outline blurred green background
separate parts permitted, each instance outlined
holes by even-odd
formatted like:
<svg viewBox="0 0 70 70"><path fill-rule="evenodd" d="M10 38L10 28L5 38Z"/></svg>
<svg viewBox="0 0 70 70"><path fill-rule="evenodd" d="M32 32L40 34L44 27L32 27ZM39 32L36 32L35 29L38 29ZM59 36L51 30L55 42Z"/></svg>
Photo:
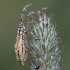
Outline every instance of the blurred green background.
<svg viewBox="0 0 70 70"><path fill-rule="evenodd" d="M37 9L41 10L42 7L47 7L48 9L48 11L53 12L55 14L56 18L56 19L58 22L59 33L62 39L62 46L64 46L63 51L63 56L64 70L70 70L70 0L0 0L0 70L29 70L29 68L27 64L25 66L21 66L19 62L17 61L15 57L14 47L17 31L17 27L19 23L20 16L22 12L23 7L28 4L32 3L33 5L29 7L28 11L33 10L39 10Z"/></svg>

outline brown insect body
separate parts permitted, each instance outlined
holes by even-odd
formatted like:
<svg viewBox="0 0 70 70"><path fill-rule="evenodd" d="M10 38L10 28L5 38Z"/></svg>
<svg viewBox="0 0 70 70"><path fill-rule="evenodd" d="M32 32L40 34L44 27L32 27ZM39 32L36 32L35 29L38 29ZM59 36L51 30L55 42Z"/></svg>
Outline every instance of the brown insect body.
<svg viewBox="0 0 70 70"><path fill-rule="evenodd" d="M16 59L22 64L20 65L24 65L24 63L27 59L28 54L27 56L28 45L27 40L27 36L29 36L29 34L27 34L28 26L29 28L30 24L27 25L25 29L24 22L24 18L31 15L31 14L35 14L34 13L33 11L30 12L26 15L24 15L24 14L27 9L26 8L32 4L29 4L27 5L23 8L23 13L21 15L20 23L19 23L17 35L16 40L15 47ZM27 21L29 21L28 19Z"/></svg>
<svg viewBox="0 0 70 70"><path fill-rule="evenodd" d="M25 42L26 42L25 38L24 29L25 29L23 25L23 23L24 22L20 21L22 23L19 24L17 37L16 38L15 48L16 58L22 65L24 65L24 61L26 61L27 54L26 50L27 51Z"/></svg>

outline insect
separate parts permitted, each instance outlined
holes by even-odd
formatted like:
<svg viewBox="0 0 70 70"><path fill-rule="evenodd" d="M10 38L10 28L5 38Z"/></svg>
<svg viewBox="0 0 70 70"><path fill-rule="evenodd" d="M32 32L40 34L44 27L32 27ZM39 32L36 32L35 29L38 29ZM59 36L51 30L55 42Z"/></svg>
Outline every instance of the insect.
<svg viewBox="0 0 70 70"><path fill-rule="evenodd" d="M20 62L21 65L24 65L24 63L27 59L27 55L28 45L26 38L26 36L27 32L26 32L28 28L26 28L25 29L24 23L24 21L25 23L24 18L31 15L31 14L35 14L34 13L33 11L30 12L26 15L24 15L25 12L27 7L31 5L32 4L30 4L26 5L23 9L23 13L21 15L20 23L19 23L17 35L16 39L15 48L16 59ZM28 23L27 27L30 25Z"/></svg>

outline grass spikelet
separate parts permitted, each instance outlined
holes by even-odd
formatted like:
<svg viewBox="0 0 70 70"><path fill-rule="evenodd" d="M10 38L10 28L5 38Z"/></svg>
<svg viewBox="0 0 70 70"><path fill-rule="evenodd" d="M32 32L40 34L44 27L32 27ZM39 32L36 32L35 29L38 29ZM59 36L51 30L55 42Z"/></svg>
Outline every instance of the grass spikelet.
<svg viewBox="0 0 70 70"><path fill-rule="evenodd" d="M45 11L45 9L44 7L42 13L41 11L37 11L38 19L38 20L37 22L34 18L30 21L32 25L31 24L31 28L30 32L32 35L30 38L29 44L30 48L29 52L30 54L31 59L30 66L31 70L62 70L61 65L60 67L61 62L60 64L61 60L61 52L59 43L60 39L58 35L57 28L56 23L55 25L54 15L50 13L51 14L47 13L49 14L45 13L44 9Z"/></svg>

